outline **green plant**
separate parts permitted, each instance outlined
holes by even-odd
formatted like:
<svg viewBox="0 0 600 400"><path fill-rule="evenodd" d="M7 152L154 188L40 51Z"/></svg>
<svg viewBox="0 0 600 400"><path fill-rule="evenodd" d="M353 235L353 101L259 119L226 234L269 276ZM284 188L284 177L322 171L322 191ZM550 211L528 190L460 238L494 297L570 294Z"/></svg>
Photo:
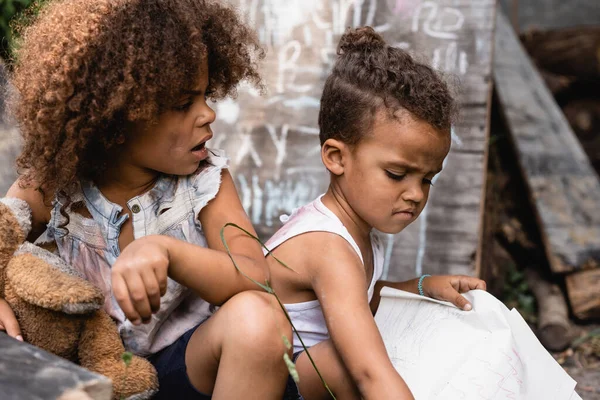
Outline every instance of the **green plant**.
<svg viewBox="0 0 600 400"><path fill-rule="evenodd" d="M28 25L39 12L41 8L48 0L0 0L0 57L10 62L12 51L18 38L18 33L20 28Z"/></svg>
<svg viewBox="0 0 600 400"><path fill-rule="evenodd" d="M531 323L535 323L537 319L535 297L531 292L525 277L525 273L517 269L516 265L511 262L506 265L506 271L505 280L502 297L503 301L508 308L515 308L522 314L525 319Z"/></svg>
<svg viewBox="0 0 600 400"><path fill-rule="evenodd" d="M129 367L131 363L133 356L134 355L130 352L126 351L122 353L121 358L125 364L126 367L124 376L123 377L123 386L124 386L126 379ZM121 400L125 398L121 397Z"/></svg>
<svg viewBox="0 0 600 400"><path fill-rule="evenodd" d="M7 59L9 54L9 50L12 43L13 37L11 30L11 20L22 10L31 4L32 0L0 0L0 32L1 44L0 49L2 58Z"/></svg>

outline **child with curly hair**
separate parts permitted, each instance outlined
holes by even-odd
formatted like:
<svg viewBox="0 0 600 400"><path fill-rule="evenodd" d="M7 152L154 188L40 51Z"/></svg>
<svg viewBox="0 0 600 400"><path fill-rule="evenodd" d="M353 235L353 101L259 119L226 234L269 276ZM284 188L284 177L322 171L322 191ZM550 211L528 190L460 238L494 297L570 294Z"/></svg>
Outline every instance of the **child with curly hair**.
<svg viewBox="0 0 600 400"><path fill-rule="evenodd" d="M284 225L265 245L277 259L290 262L294 272L281 267L273 257L267 257L271 268L271 281L323 377L338 399L413 399L411 392L391 363L373 317L379 303L381 287L387 286L451 302L461 309L470 310L472 305L459 293L487 287L481 279L465 276L424 276L405 282L394 283L379 280L382 274L384 254L381 243L372 228L387 233L398 233L415 220L426 205L433 177L439 173L450 148L450 130L456 107L448 87L431 68L415 61L405 51L389 46L370 26L346 32L340 40L337 59L332 72L326 81L321 100L319 122L322 160L330 175L330 184L327 192L309 204L293 212ZM294 358L299 376L299 394L306 399L318 399L330 397L299 341L294 337Z"/></svg>
<svg viewBox="0 0 600 400"><path fill-rule="evenodd" d="M237 194L223 153L206 148L215 114L206 101L235 94L238 83L243 80L262 86L255 62L264 56L255 35L231 9L213 1L193 0L58 0L48 2L32 25L23 30L11 80L15 88L14 109L25 144L17 163L22 175L7 194L27 201L33 212L32 240L55 242L58 254L106 293L105 309L115 320L127 350L149 358L158 371L161 398L282 399L288 373L282 357L287 350L280 335L291 337L291 328L268 294L248 291L257 287L235 270L220 238L220 230L228 221L254 232ZM265 281L266 263L259 244L243 233L232 229L224 234L233 256L246 273L258 280ZM10 307L0 298L0 325L16 338L20 331ZM210 305L222 305L216 312Z"/></svg>

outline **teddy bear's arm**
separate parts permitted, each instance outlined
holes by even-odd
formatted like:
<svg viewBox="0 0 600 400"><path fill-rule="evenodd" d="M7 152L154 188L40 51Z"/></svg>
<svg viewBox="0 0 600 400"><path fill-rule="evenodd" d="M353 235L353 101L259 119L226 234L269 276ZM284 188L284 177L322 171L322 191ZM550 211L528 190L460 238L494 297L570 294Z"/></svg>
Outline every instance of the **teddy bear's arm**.
<svg viewBox="0 0 600 400"><path fill-rule="evenodd" d="M67 274L53 265L42 255L24 252L15 256L9 263L6 270L6 278L17 295L29 303L51 310L64 312L70 314L84 314L99 309L104 302L103 293L96 287L82 278ZM52 257L57 257L49 253L45 252Z"/></svg>

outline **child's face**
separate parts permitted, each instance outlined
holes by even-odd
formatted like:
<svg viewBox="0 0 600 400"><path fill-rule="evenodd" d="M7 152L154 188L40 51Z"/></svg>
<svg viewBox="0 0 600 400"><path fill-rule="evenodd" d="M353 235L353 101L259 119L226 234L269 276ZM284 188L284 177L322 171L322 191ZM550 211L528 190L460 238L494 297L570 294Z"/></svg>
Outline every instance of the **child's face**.
<svg viewBox="0 0 600 400"><path fill-rule="evenodd" d="M427 202L432 179L442 168L442 164L450 149L450 132L440 132L424 121L415 119L407 113L399 120L389 118L380 113L374 123L371 134L366 136L348 152L349 156L344 166L343 180L341 182L346 199L354 211L367 225L386 233L397 233L401 231L418 217Z"/></svg>
<svg viewBox="0 0 600 400"><path fill-rule="evenodd" d="M206 92L209 80L207 62L202 65L200 76L195 87L182 94L178 102L174 108L161 114L157 122L140 124L135 125L125 144L126 148L122 154L127 162L145 170L151 170L167 174L180 175L188 175L194 172L202 161L209 157L205 144L213 136L210 125L215 119L215 113L208 105L206 101Z"/></svg>

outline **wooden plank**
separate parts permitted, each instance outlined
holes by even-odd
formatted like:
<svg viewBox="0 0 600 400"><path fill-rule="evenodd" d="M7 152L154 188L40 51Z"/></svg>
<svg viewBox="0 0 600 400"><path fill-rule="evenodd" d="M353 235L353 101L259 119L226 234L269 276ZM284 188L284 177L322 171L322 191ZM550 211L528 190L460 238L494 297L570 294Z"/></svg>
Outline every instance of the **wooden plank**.
<svg viewBox="0 0 600 400"><path fill-rule="evenodd" d="M317 119L322 86L334 60L336 45L347 26L371 25L383 35L389 43L406 48L439 69L460 79L460 99L463 109L446 167L432 191L426 212L408 229L398 235L385 238L390 279L405 279L426 272L476 274L486 159L488 114L491 86L491 48L496 0L412 0L408 1L376 0L363 1L339 0L320 2L259 0L255 1L231 0L255 27L268 51L263 71L269 95L262 97L250 90L240 89L238 99L216 103L217 120L212 146L225 149L231 160L231 167L242 201L261 237L268 238L281 226L278 216L312 200L327 189L329 178L320 160Z"/></svg>
<svg viewBox="0 0 600 400"><path fill-rule="evenodd" d="M567 275L565 279L570 304L574 314L578 318L582 320L596 318L600 318L600 269L596 268L591 270L580 271Z"/></svg>
<svg viewBox="0 0 600 400"><path fill-rule="evenodd" d="M531 29L554 29L571 27L585 25L598 25L600 22L600 9L597 0L528 0L524 1L517 1L519 33ZM502 5L505 12L509 15L515 0L500 0L500 4Z"/></svg>
<svg viewBox="0 0 600 400"><path fill-rule="evenodd" d="M556 273L566 273L600 261L600 181L565 118L503 15L498 13L496 24L494 74L499 101L516 149L516 153L537 214L545 249L552 271Z"/></svg>
<svg viewBox="0 0 600 400"><path fill-rule="evenodd" d="M0 397L4 400L17 400L76 399L110 400L112 395L112 382L104 376L93 373L70 362L26 343L20 342L7 336L4 332L0 332Z"/></svg>
<svg viewBox="0 0 600 400"><path fill-rule="evenodd" d="M581 79L596 80L600 79L600 60L597 53L600 49L600 26L591 26L587 27L577 27L565 29L548 31L534 31L528 32L521 37L523 45L538 68L560 76L574 77Z"/></svg>

